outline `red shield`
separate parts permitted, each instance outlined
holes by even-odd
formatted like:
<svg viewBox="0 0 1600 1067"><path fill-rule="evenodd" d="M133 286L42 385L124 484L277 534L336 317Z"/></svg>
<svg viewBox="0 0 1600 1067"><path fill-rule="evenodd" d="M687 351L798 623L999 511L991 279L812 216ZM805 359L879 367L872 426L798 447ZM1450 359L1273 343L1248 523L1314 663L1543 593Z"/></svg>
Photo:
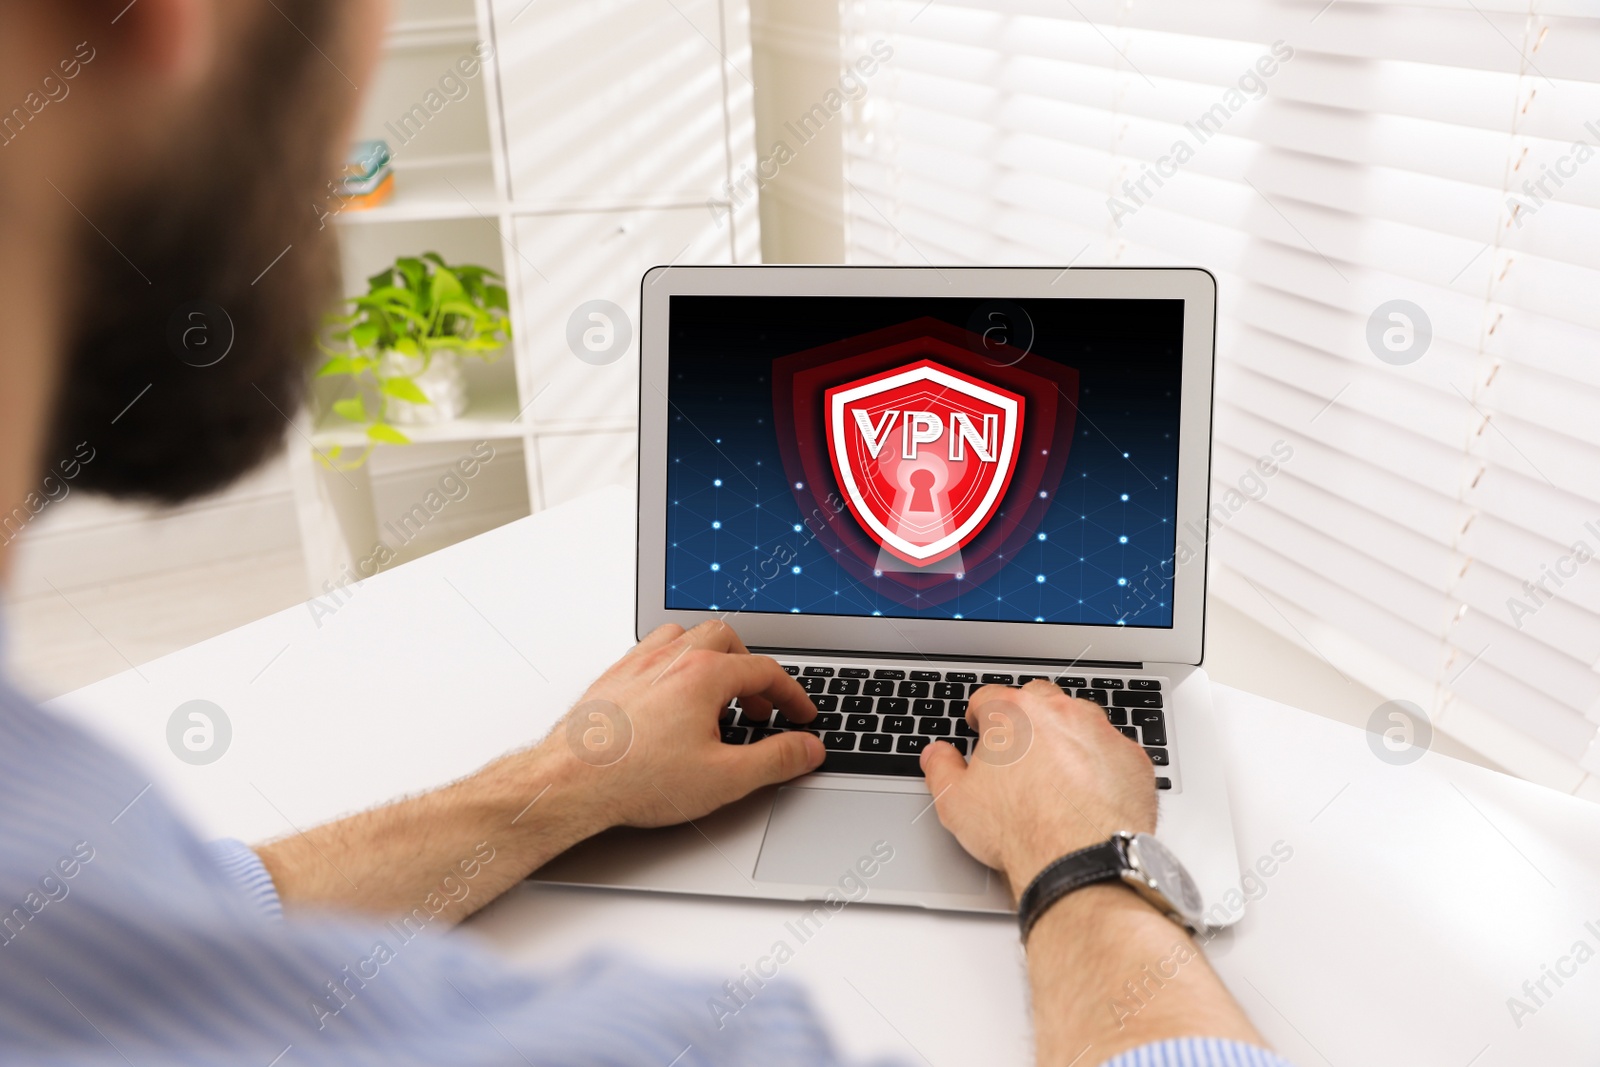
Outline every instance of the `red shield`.
<svg viewBox="0 0 1600 1067"><path fill-rule="evenodd" d="M942 604L994 577L1036 533L1055 497L1072 445L1079 393L1078 371L1041 355L995 343L972 331L926 316L785 356L773 363L774 428L803 529L810 530L841 567L883 597L919 611ZM857 385L878 382L925 362L997 396L1025 398L1018 410L1015 455L1002 479L997 509L982 513L978 507L986 493L969 505L977 519L957 558L906 560L914 553L894 553L866 520L869 514L893 517L893 502L868 505L850 498L844 484L841 454L833 445L829 397ZM948 439L951 409L999 415L998 406L985 406L972 391L950 389L940 408L924 401L900 410L943 410L944 437L932 445L919 444L917 453L944 445L943 459L949 464ZM867 407L868 432L884 438L880 451L904 452L904 429L898 425L893 437L878 433L883 408ZM926 552L931 539L901 534L902 539ZM866 471L865 464L852 460L852 471ZM939 392L928 386L926 401ZM845 437L857 419L850 415ZM890 557L899 565L884 567Z"/></svg>
<svg viewBox="0 0 1600 1067"><path fill-rule="evenodd" d="M981 532L995 514L1016 470L1025 413L1024 397L925 358L826 390L825 419L829 458L846 503L863 529L886 551L914 567L928 567L955 554Z"/></svg>

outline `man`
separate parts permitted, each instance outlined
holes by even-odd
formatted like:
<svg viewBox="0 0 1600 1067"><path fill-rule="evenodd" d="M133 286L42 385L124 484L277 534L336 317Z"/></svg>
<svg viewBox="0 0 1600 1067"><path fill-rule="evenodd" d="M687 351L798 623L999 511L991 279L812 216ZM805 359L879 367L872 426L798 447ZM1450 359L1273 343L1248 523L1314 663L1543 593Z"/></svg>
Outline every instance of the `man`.
<svg viewBox="0 0 1600 1067"><path fill-rule="evenodd" d="M744 748L720 744L715 716L731 697L805 721L814 713L806 695L771 659L750 655L729 626L655 631L589 690L629 712L636 734L626 758L597 769L548 738L448 787L259 848L202 846L131 767L3 687L0 698L0 1059L33 1063L819 1064L837 1060L802 997L778 983L720 1030L704 1010L705 987L603 960L543 981L512 974L461 939L419 936L418 901L442 923L459 920L574 843L613 825L656 826L699 817L760 787L808 772L824 756L817 737L793 731ZM384 13L379 0L11 0L0 14L0 284L7 326L0 368L0 506L27 521L47 477L122 496L172 502L218 488L276 448L298 401L317 319L332 291L331 253L316 210L371 72ZM1043 913L1026 943L1041 1063L1277 1063L1182 930L1122 886L1104 884L1068 894ZM1040 684L976 693L973 709L1004 695L1034 718L1033 747L1012 767L966 761L948 744L930 746L922 761L939 816L971 853L1023 888L1051 861L1119 830L1153 831L1156 808L1150 764L1095 708ZM233 324L233 348L221 362L184 358L183 331L193 312L222 307ZM1134 1016L1120 1018L1106 1005L1148 963L1177 956L1187 961Z"/></svg>

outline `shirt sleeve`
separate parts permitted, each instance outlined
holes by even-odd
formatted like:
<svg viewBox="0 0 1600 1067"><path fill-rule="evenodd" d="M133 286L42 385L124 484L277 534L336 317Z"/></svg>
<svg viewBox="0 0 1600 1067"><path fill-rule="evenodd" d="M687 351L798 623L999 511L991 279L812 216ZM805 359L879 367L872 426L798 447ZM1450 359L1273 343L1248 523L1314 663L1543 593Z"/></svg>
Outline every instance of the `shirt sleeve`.
<svg viewBox="0 0 1600 1067"><path fill-rule="evenodd" d="M595 957L540 976L521 972L445 922L441 893L422 894L409 911L386 920L328 912L278 918L279 899L260 859L240 841L205 843L190 831L145 775L78 730L30 705L0 682L0 927L0 1060L6 1063L212 1065L217 1063L317 1067L526 1067L530 1064L593 1067L841 1067L850 1060L834 1046L803 986L786 975L709 972L668 975L622 957ZM495 861L493 849L472 855L480 865ZM456 883L473 893L472 875L462 874Z"/></svg>
<svg viewBox="0 0 1600 1067"><path fill-rule="evenodd" d="M1268 1050L1249 1044L1214 1038L1189 1037L1158 1042L1133 1049L1106 1062L1102 1067L1294 1067L1290 1063Z"/></svg>
<svg viewBox="0 0 1600 1067"><path fill-rule="evenodd" d="M272 879L257 853L243 842L236 839L223 839L207 843L206 847L226 882L234 888L265 916L274 919L282 919L281 902Z"/></svg>

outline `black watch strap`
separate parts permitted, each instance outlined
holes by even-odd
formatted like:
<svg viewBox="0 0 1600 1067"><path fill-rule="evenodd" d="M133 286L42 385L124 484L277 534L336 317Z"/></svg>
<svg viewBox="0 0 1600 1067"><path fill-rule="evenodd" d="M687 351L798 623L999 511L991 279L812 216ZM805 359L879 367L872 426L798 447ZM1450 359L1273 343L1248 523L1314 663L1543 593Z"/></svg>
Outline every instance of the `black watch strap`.
<svg viewBox="0 0 1600 1067"><path fill-rule="evenodd" d="M1022 938L1025 942L1038 919L1058 900L1075 890L1091 884L1119 879L1126 866L1121 837L1113 837L1105 842L1070 853L1049 864L1031 881L1019 899L1018 917Z"/></svg>

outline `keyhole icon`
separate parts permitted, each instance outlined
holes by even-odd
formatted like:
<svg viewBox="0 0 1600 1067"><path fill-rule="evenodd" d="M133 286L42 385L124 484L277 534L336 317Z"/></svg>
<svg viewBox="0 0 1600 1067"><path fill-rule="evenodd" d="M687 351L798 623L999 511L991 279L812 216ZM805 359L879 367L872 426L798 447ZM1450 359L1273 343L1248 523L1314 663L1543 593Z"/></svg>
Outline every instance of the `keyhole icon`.
<svg viewBox="0 0 1600 1067"><path fill-rule="evenodd" d="M935 510L931 490L936 481L935 475L930 471L923 468L912 472L909 479L913 492L909 506L910 511L930 512Z"/></svg>

